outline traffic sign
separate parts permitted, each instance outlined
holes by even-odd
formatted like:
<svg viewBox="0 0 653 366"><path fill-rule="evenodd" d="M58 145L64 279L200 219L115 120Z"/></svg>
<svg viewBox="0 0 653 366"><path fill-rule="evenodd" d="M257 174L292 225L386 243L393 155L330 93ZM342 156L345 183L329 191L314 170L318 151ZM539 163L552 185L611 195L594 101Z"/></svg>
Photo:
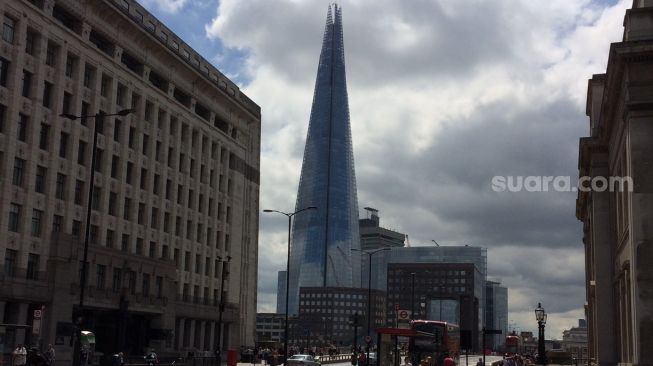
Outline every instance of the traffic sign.
<svg viewBox="0 0 653 366"><path fill-rule="evenodd" d="M371 336L367 335L366 337L365 335L365 341L366 343L370 343L372 340Z"/></svg>
<svg viewBox="0 0 653 366"><path fill-rule="evenodd" d="M35 319L41 319L42 317L42 310L38 309L36 310L34 310L33 317Z"/></svg>
<svg viewBox="0 0 653 366"><path fill-rule="evenodd" d="M401 320L405 320L409 319L410 313L408 310L399 310L398 315L399 319Z"/></svg>

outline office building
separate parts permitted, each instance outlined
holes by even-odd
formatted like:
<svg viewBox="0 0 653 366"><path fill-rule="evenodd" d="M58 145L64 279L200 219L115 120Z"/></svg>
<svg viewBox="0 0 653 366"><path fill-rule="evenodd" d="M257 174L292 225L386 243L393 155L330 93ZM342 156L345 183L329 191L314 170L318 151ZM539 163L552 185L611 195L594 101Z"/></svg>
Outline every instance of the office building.
<svg viewBox="0 0 653 366"><path fill-rule="evenodd" d="M650 219L653 214L653 171L650 166L653 153L653 85L650 72L653 68L653 59L650 51L653 46L653 2L646 0L634 0L623 21L624 32L622 41L611 45L605 74L594 75L588 82L586 112L589 117L589 136L580 138L579 155L579 175L582 181L588 177L596 188L588 190L589 182L577 193L576 216L583 224L583 239L586 263L586 317L588 324L589 357L599 365L650 365L653 360L653 339L650 335L653 328L653 295L653 261L653 233L650 229Z"/></svg>
<svg viewBox="0 0 653 366"><path fill-rule="evenodd" d="M286 310L286 293L287 289L286 284L287 271L278 271L277 290L277 298L276 309L277 313L281 314L285 314Z"/></svg>
<svg viewBox="0 0 653 366"><path fill-rule="evenodd" d="M54 344L59 363L70 364L73 320L96 335L96 354L110 355L118 351L139 355L149 346L161 353L179 353L189 349L208 351L254 344L256 302L260 132L260 109L217 69L135 1L11 0L0 2L0 17L3 23L0 45L0 258L2 273L0 292L0 314L3 323L33 326L27 330L8 328L4 335L5 344ZM91 208L84 312L79 307L87 206ZM129 115L95 119L96 113L112 114L125 109L135 109ZM90 165L95 151L94 189L90 191ZM87 116L73 120L59 116L64 113ZM93 151L94 130L97 134L97 148Z"/></svg>
<svg viewBox="0 0 653 366"><path fill-rule="evenodd" d="M277 313L257 313L256 318L256 341L257 345L270 347L271 348L277 348L284 342L285 322L285 314Z"/></svg>
<svg viewBox="0 0 653 366"><path fill-rule="evenodd" d="M584 319L579 319L579 325L563 331L562 342L562 349L570 353L573 358L579 360L580 363L588 360L588 348L587 327Z"/></svg>
<svg viewBox="0 0 653 366"><path fill-rule="evenodd" d="M378 214L378 210L370 207L365 207L368 217L359 220L360 244L362 251L371 251L388 247L403 247L405 238L406 235L380 226L380 218Z"/></svg>
<svg viewBox="0 0 653 366"><path fill-rule="evenodd" d="M294 219L290 252L289 314L297 314L300 287L358 287L360 276L352 276L352 266L360 262L360 253L352 253L351 249L359 249L358 206L346 83L341 8L334 4L329 7L318 68L296 204L296 209L300 210L312 206L317 208L296 215Z"/></svg>
<svg viewBox="0 0 653 366"><path fill-rule="evenodd" d="M322 345L331 344L339 346L349 345L353 343L354 330L351 321L354 314L359 314L358 342L360 345L367 331L368 289L325 287L300 288L299 314L295 320L290 335L291 343L297 345ZM372 297L371 309L373 316L370 323L371 329L370 334L374 336L374 329L385 325L386 294L382 291L375 290L371 291Z"/></svg>
<svg viewBox="0 0 653 366"><path fill-rule="evenodd" d="M502 334L486 335L486 347L495 350L502 350L505 343L505 338L508 333L508 289L501 285L500 281L496 281L486 280L485 305L485 329L500 330Z"/></svg>
<svg viewBox="0 0 653 366"><path fill-rule="evenodd" d="M478 350L480 346L480 332L482 327L481 314L483 310L482 299L485 283L485 279L478 267L472 263L389 263L387 269L387 297L386 314L388 326L398 323L398 315L396 309L409 310L415 319L439 320L460 325L461 331L471 331L472 350Z"/></svg>

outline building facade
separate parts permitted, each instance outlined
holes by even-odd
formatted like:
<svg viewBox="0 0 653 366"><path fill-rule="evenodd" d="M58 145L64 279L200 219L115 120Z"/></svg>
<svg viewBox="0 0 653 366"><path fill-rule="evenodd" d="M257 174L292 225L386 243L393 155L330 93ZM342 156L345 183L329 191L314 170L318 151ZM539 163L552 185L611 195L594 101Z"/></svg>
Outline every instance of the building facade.
<svg viewBox="0 0 653 366"><path fill-rule="evenodd" d="M583 223L583 241L586 256L586 316L588 324L589 357L599 365L653 365L653 295L653 245L653 232L649 220L653 212L653 171L650 166L653 153L653 79L650 74L653 67L653 2L645 0L635 0L625 16L623 41L611 44L606 74L595 75L589 80L586 112L589 117L589 136L580 139L579 158L579 176L613 183L615 178L630 177L630 183L613 185L610 189L588 191L579 189L575 216Z"/></svg>
<svg viewBox="0 0 653 366"><path fill-rule="evenodd" d="M287 271L278 271L277 288L277 295L276 312L280 314L282 313L285 314L286 312L286 295L287 287L286 285Z"/></svg>
<svg viewBox="0 0 653 366"><path fill-rule="evenodd" d="M359 276L352 276L353 263L360 263L360 253L352 253L351 249L359 249L358 206L346 83L341 8L334 4L329 7L320 57L297 197L296 210L313 206L317 209L303 212L295 217L292 229L292 237L290 253L289 313L297 314L300 287L330 286L339 287L359 287Z"/></svg>
<svg viewBox="0 0 653 366"><path fill-rule="evenodd" d="M396 309L409 310L415 319L440 320L460 325L461 331L471 331L472 350L478 350L480 346L482 299L483 289L485 285L485 281L479 269L473 263L389 263L387 270L387 299L386 314L388 326L399 323L398 315Z"/></svg>
<svg viewBox="0 0 653 366"><path fill-rule="evenodd" d="M363 345L362 341L367 332L368 289L325 287L300 288L299 313L290 332L291 344L299 346L313 346L330 344L341 346L353 344L354 328L351 321L354 314L359 314L358 343ZM372 300L370 306L373 314L370 324L370 334L374 335L374 329L385 325L386 294L382 291L371 290Z"/></svg>
<svg viewBox="0 0 653 366"><path fill-rule="evenodd" d="M235 85L135 1L12 0L0 2L0 16L3 22L0 58L0 254L2 266L0 281L0 315L3 323L33 326L32 330L6 328L2 337L9 348L15 343L54 344L60 363L70 363L73 322L97 335L96 353L110 355L118 350L137 355L150 346L165 354L191 349L208 350L233 348L254 343L256 301L260 134L260 108L239 91ZM83 311L78 307L86 228L89 235L87 277ZM127 116L95 118L95 114L110 114L133 108ZM90 190L90 166L95 155L94 190ZM73 120L59 116L63 113L86 116ZM91 207L90 226L86 227L86 208ZM97 148L93 151L94 132L97 132Z"/></svg>
<svg viewBox="0 0 653 366"><path fill-rule="evenodd" d="M500 281L494 281L486 280L485 303L485 329L501 330L501 334L491 335L486 335L486 344L488 348L496 350L502 350L505 343L505 339L508 334L508 289L501 285Z"/></svg>
<svg viewBox="0 0 653 366"><path fill-rule="evenodd" d="M581 361L585 361L589 358L588 351L587 327L584 323L584 319L580 319L578 326L563 331L562 342L562 349L570 353L572 357Z"/></svg>
<svg viewBox="0 0 653 366"><path fill-rule="evenodd" d="M256 341L257 345L267 345L276 348L284 341L285 323L285 313L257 313L256 318Z"/></svg>
<svg viewBox="0 0 653 366"><path fill-rule="evenodd" d="M372 251L382 248L403 247L405 238L406 235L380 226L380 218L377 210L373 208L365 207L365 210L369 213L369 217L359 220L360 244L362 251Z"/></svg>

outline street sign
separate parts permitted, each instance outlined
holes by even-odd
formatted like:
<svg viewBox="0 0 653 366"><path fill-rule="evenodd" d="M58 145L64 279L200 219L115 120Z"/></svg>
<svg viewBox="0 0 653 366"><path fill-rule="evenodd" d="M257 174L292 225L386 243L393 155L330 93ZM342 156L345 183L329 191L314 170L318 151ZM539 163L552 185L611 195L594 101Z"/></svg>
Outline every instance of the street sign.
<svg viewBox="0 0 653 366"><path fill-rule="evenodd" d="M35 319L41 319L42 317L42 310L38 309L39 310L34 310L33 317Z"/></svg>
<svg viewBox="0 0 653 366"><path fill-rule="evenodd" d="M367 335L366 337L365 335L365 341L366 343L370 343L372 340L371 336Z"/></svg>
<svg viewBox="0 0 653 366"><path fill-rule="evenodd" d="M484 332L486 334L502 334L502 330L495 330L489 329L485 329Z"/></svg>
<svg viewBox="0 0 653 366"><path fill-rule="evenodd" d="M399 310L398 314L398 318L401 320L405 320L409 319L410 313L408 310Z"/></svg>

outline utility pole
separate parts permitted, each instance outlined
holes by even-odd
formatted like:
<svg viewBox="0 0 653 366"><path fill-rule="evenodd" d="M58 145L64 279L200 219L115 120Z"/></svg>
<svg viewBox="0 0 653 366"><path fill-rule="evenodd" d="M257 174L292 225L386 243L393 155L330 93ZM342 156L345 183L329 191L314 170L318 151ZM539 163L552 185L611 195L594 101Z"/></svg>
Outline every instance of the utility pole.
<svg viewBox="0 0 653 366"><path fill-rule="evenodd" d="M354 328L353 348L352 357L352 365L357 366L358 352L357 339L358 335L357 330L358 330L359 322L359 316L357 311L350 319L351 319L350 326L351 324Z"/></svg>

